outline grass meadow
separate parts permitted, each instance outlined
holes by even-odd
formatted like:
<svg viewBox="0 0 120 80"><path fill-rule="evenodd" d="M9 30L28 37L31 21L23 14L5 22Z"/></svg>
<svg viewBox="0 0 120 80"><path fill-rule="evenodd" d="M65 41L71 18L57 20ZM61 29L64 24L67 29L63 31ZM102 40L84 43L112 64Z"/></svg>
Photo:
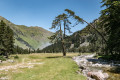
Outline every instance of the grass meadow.
<svg viewBox="0 0 120 80"><path fill-rule="evenodd" d="M15 59L12 57L16 55L11 55L10 59L14 59L14 62L12 63L1 63L0 66L1 69L4 67L4 68L8 66L14 67L16 68L11 68L4 70L2 70L0 72L0 78L7 78L9 80L86 80L86 76L85 78L84 76L77 73L76 71L79 69L77 65L72 59L73 56L77 56L79 54L77 53L68 53L66 57L62 57L62 53L53 54L51 53L47 54L49 53L42 53L38 54L29 54L17 55L20 57L17 59ZM19 67L19 65L20 63L20 66L24 66L28 64L28 63L32 63L28 65L33 67ZM15 66L18 65L17 67Z"/></svg>

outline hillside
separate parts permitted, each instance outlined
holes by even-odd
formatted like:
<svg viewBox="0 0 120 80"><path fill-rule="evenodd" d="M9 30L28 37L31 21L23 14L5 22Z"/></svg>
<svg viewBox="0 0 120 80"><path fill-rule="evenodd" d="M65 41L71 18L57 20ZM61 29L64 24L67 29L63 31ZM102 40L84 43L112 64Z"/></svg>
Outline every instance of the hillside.
<svg viewBox="0 0 120 80"><path fill-rule="evenodd" d="M40 27L34 26L29 27L22 25L18 25L14 24L6 19L0 16L0 20L3 20L6 24L7 26L11 26L9 27L13 30L15 39L15 43L16 47L18 45L20 47L21 47L25 49L28 48L35 49L40 48L41 49L49 45L49 41L47 37L51 36L52 34L52 32L46 30Z"/></svg>
<svg viewBox="0 0 120 80"><path fill-rule="evenodd" d="M67 36L65 41L67 42L66 45L66 51L69 52L90 52L99 51L102 47L104 44L102 40L100 35L93 29L88 25L83 29L78 31L69 36ZM42 49L42 52L62 52L62 48L60 40L59 42L48 46L46 48ZM96 29L101 32L102 35L105 35L101 28L98 26L97 25ZM98 24L99 22L100 21L96 20L91 23L92 24Z"/></svg>
<svg viewBox="0 0 120 80"><path fill-rule="evenodd" d="M78 49L80 48L78 47L88 46L90 41L90 37L92 36L90 36L88 31L89 27L90 26L86 26L85 28L79 31L75 32L71 35L66 37L66 42L70 42L71 43L66 43L66 50L71 52L72 51ZM55 52L53 51L58 52L62 52L61 42L59 40L59 42L48 46L43 49L42 48L42 52Z"/></svg>

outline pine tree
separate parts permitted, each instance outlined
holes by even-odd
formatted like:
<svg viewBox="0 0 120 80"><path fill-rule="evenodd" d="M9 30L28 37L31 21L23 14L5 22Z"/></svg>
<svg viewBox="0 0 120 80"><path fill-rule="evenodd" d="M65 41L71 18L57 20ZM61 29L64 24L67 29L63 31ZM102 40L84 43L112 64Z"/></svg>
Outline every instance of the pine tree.
<svg viewBox="0 0 120 80"><path fill-rule="evenodd" d="M11 30L9 26L7 26L7 34L6 38L8 38L7 42L8 40L8 48L7 46L8 50L7 48L8 52L8 53L12 54L13 53L14 45L14 34L12 30L12 28Z"/></svg>
<svg viewBox="0 0 120 80"><path fill-rule="evenodd" d="M53 41L54 39L54 42L59 42L60 40L62 48L63 56L66 56L66 46L65 45L66 41L65 40L66 36L66 32L67 30L70 34L71 33L70 29L71 29L69 25L72 23L69 21L69 17L70 18L67 14L63 13L64 14L61 14L54 18L56 19L54 20L53 21L51 29L57 29L56 33L48 39L51 39ZM62 25L63 25L63 26L62 27Z"/></svg>
<svg viewBox="0 0 120 80"><path fill-rule="evenodd" d="M2 21L4 20L1 20L0 25L0 53L1 55L5 55L5 53L6 49L4 45L4 41L5 37L4 36L5 34L4 33L6 24Z"/></svg>
<svg viewBox="0 0 120 80"><path fill-rule="evenodd" d="M6 56L8 59L8 55L11 53L13 53L14 45L14 35L12 29L10 29L8 25L7 27L6 24L2 21L4 20L1 20L0 25L0 54Z"/></svg>
<svg viewBox="0 0 120 80"><path fill-rule="evenodd" d="M105 38L100 31L95 28L97 26L95 25L94 25L81 18L75 14L76 13L71 10L67 9L64 10L70 15L68 16L71 16L74 20L75 18L76 24L74 26L78 25L79 23L84 24L82 23L86 23L99 34L104 41L106 44L107 42Z"/></svg>
<svg viewBox="0 0 120 80"><path fill-rule="evenodd" d="M101 11L101 17L102 23L106 30L108 36L107 43L107 47L108 53L111 53L111 55L118 54L120 55L120 0L104 0L102 1L103 5L102 6L107 8Z"/></svg>

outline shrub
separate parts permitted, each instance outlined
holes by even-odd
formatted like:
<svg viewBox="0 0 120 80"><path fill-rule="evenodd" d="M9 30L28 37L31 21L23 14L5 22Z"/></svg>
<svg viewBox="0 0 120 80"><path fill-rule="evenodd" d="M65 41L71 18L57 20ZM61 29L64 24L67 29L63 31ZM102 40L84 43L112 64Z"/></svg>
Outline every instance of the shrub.
<svg viewBox="0 0 120 80"><path fill-rule="evenodd" d="M13 57L15 58L13 59L18 59L20 57L17 55Z"/></svg>
<svg viewBox="0 0 120 80"><path fill-rule="evenodd" d="M6 59L4 56L0 56L0 60L5 61Z"/></svg>

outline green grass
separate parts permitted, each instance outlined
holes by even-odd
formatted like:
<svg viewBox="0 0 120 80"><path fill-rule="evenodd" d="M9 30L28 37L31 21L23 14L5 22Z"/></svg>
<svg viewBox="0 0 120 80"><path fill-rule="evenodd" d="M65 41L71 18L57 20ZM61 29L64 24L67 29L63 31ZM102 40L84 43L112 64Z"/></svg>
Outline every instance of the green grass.
<svg viewBox="0 0 120 80"><path fill-rule="evenodd" d="M21 38L25 41L29 43L30 46L31 44L33 48L36 48L38 44L39 43L35 40L29 37L21 36L19 37Z"/></svg>
<svg viewBox="0 0 120 80"><path fill-rule="evenodd" d="M15 45L18 46L19 44L19 47L25 48L23 49L29 48L29 47L22 43L20 43L20 40L19 42L16 38L15 41Z"/></svg>
<svg viewBox="0 0 120 80"><path fill-rule="evenodd" d="M35 62L39 63L40 62L44 64L35 64L34 67L29 69L30 68L24 68L20 69L20 68L16 70L8 70L10 71L6 72L7 76L11 79L9 80L86 80L86 76L85 78L84 76L77 73L76 71L79 69L75 62L70 58L73 56L79 55L77 53L73 54L72 53L68 54L67 55L66 57L62 57L62 54L58 53L59 54L38 54L22 55L18 55L19 57L14 64L17 63L22 63L23 58L24 59L26 64L28 61ZM4 71L3 72L4 74ZM14 71L16 72L13 72Z"/></svg>
<svg viewBox="0 0 120 80"><path fill-rule="evenodd" d="M27 42L29 45L31 45L34 49L37 49L39 45L40 46L41 44L45 42L46 43L46 42L49 42L48 38L46 38L52 35L52 33L48 31L38 27L27 27L23 25L19 25L17 30L22 33L22 34L19 33L17 31L16 34L18 34L18 35L20 38ZM31 35L34 35L34 36L31 36ZM24 34L22 35L22 34ZM16 43L17 44L17 43ZM19 45L19 44L18 45Z"/></svg>

